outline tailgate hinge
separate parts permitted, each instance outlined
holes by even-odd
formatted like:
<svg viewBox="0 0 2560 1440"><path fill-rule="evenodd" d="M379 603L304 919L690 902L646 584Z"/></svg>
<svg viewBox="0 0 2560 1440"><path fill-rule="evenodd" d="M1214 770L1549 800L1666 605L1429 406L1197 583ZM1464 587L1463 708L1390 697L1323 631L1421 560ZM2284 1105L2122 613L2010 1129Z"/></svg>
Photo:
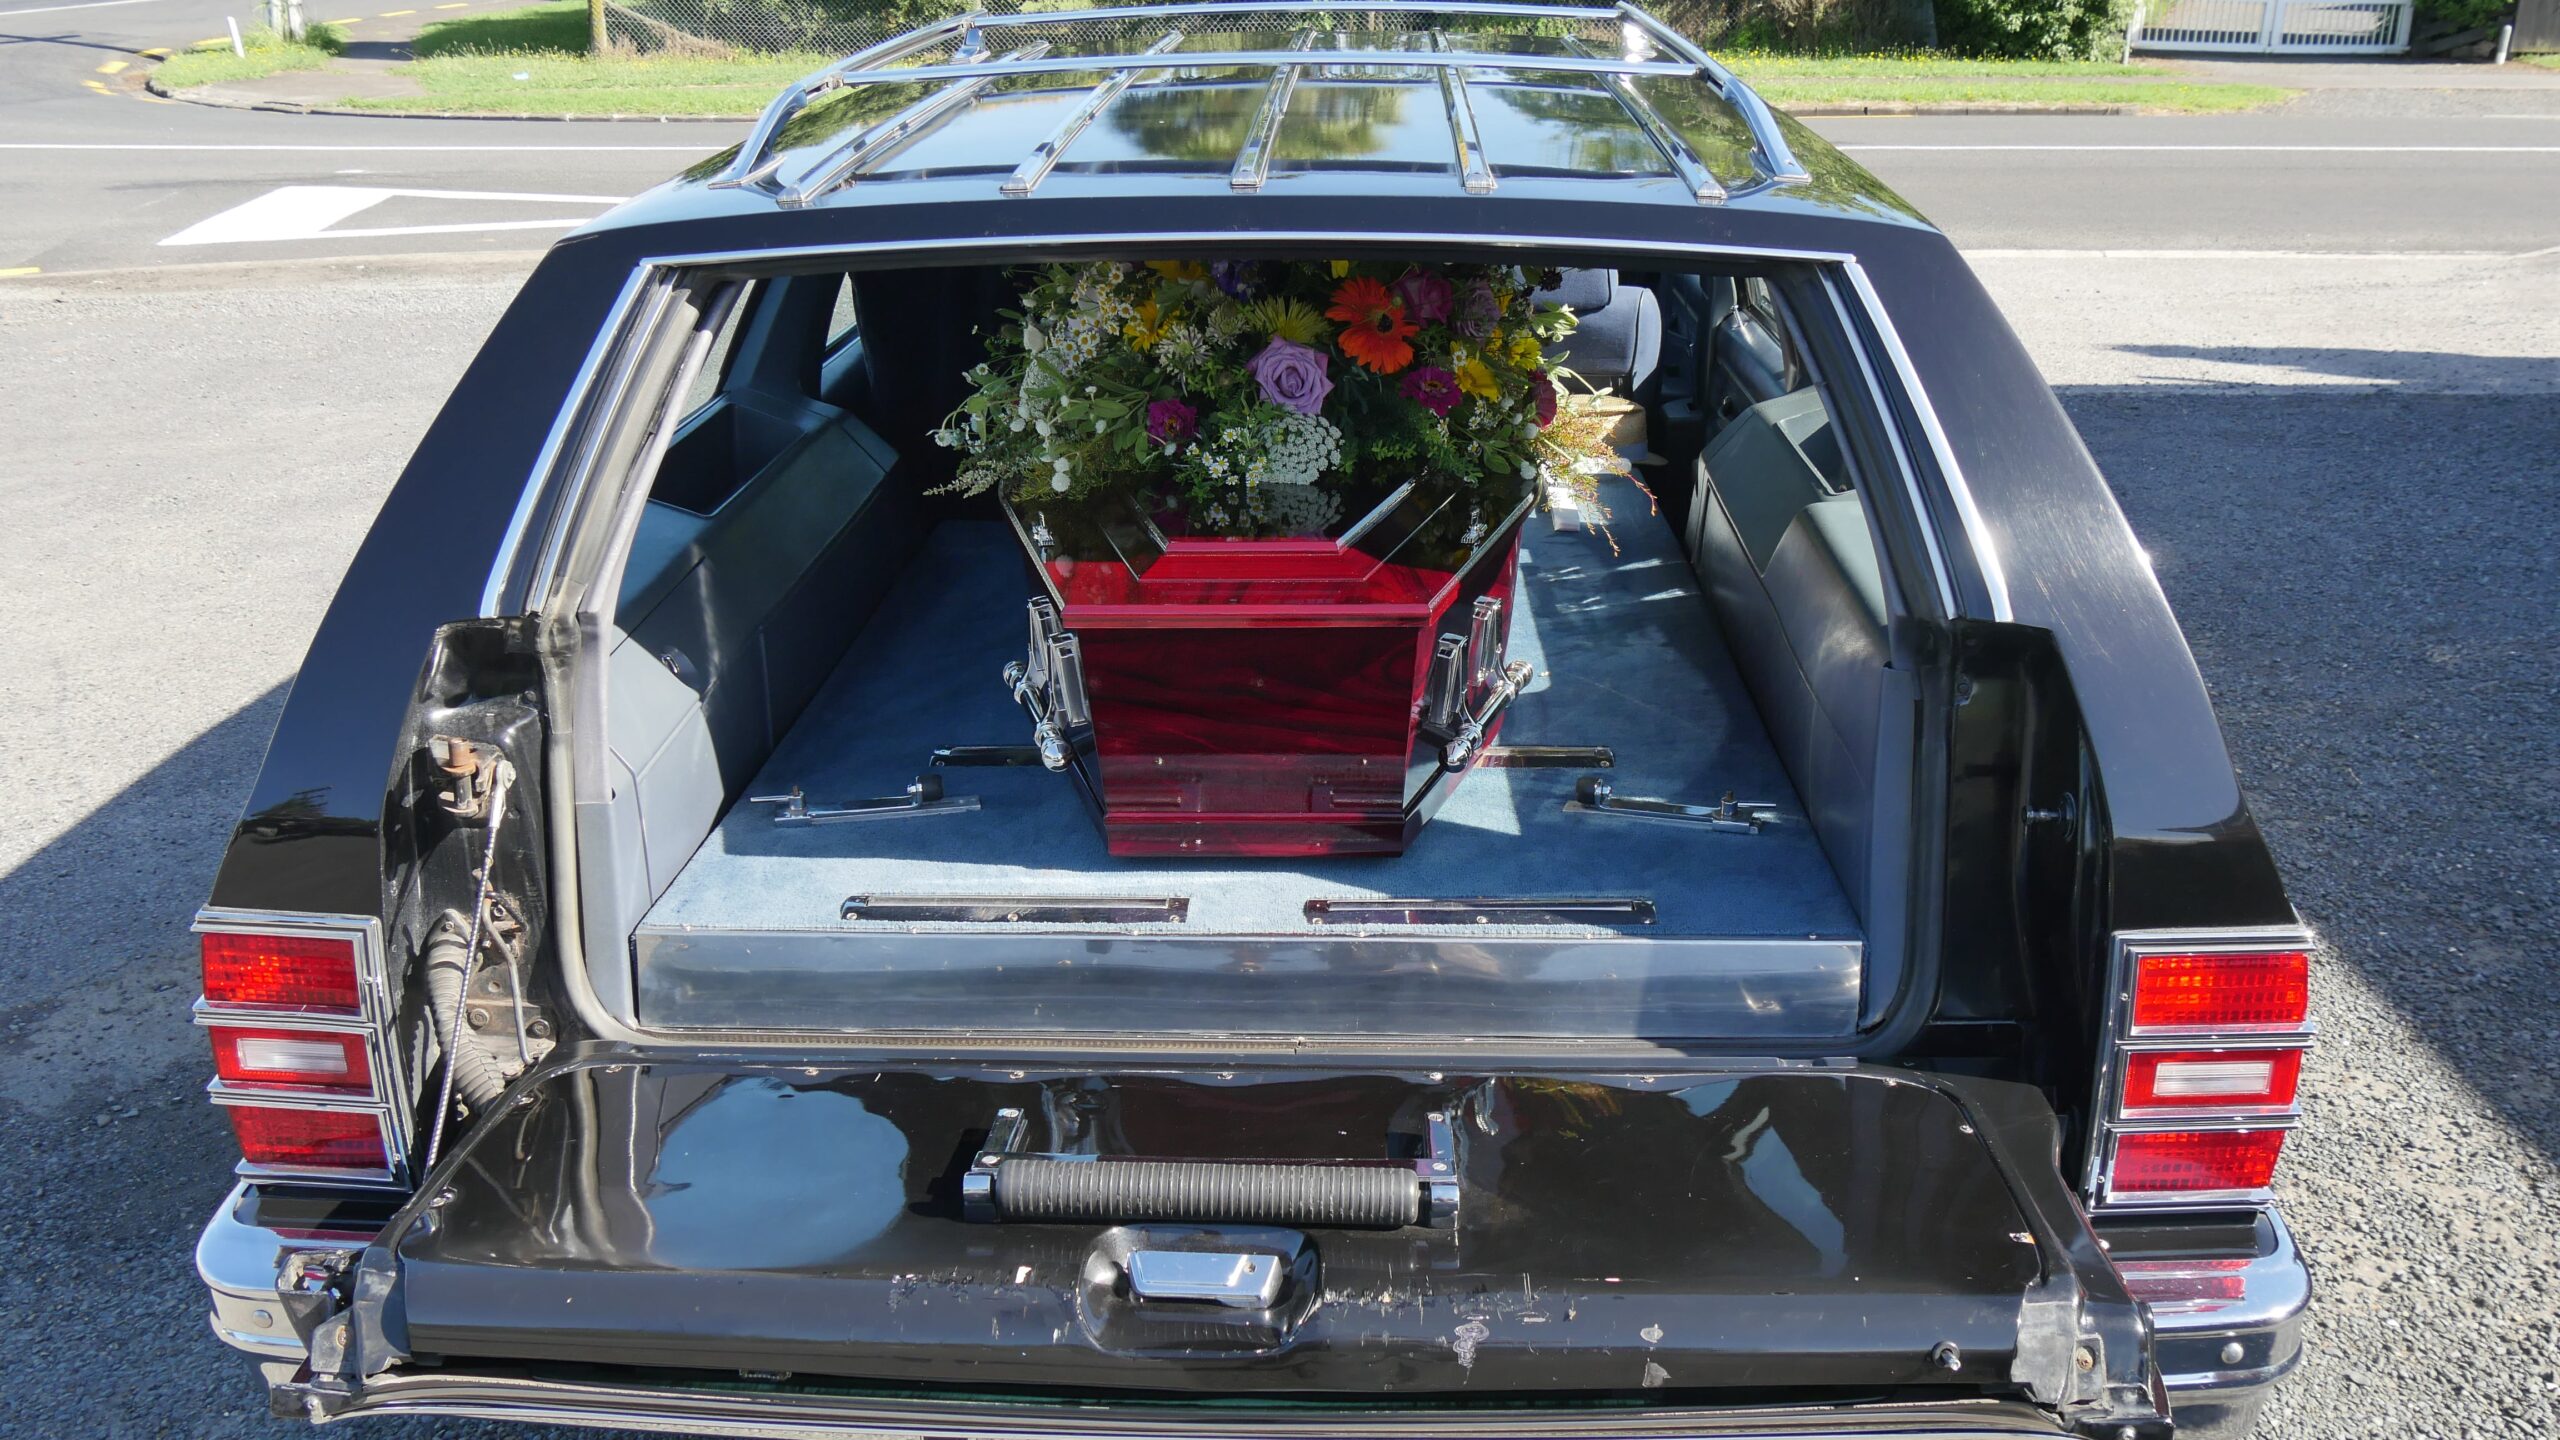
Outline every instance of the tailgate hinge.
<svg viewBox="0 0 2560 1440"><path fill-rule="evenodd" d="M285 1256L278 1270L277 1295L286 1319L306 1351L306 1362L291 1380L270 1387L270 1411L278 1418L323 1421L346 1411L359 1396L364 1379L410 1357L393 1339L385 1319L396 1276L389 1256L367 1251L333 1249L296 1251Z"/></svg>

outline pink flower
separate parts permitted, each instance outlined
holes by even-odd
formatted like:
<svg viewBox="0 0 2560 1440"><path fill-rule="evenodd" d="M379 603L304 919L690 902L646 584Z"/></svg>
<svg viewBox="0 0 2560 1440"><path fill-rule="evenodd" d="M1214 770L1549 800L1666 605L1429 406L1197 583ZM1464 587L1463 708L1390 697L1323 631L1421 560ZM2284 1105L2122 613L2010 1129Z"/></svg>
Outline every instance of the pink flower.
<svg viewBox="0 0 2560 1440"><path fill-rule="evenodd" d="M1329 377L1329 358L1321 352L1276 336L1246 367L1268 401L1300 415L1316 415L1334 386Z"/></svg>
<svg viewBox="0 0 2560 1440"><path fill-rule="evenodd" d="M1409 317L1419 323L1445 322L1451 318L1454 294L1450 281L1438 272L1416 268L1409 271L1394 283L1394 292L1402 301Z"/></svg>
<svg viewBox="0 0 2560 1440"><path fill-rule="evenodd" d="M1145 422L1146 434L1156 443L1169 447L1186 442L1196 433L1198 420L1196 409L1181 400L1167 399L1153 402L1147 408Z"/></svg>
<svg viewBox="0 0 2560 1440"><path fill-rule="evenodd" d="M1558 405L1558 396L1555 386L1545 371L1535 373L1530 390L1536 405L1539 426L1543 428L1552 424L1556 416Z"/></svg>
<svg viewBox="0 0 2560 1440"><path fill-rule="evenodd" d="M1401 383L1400 390L1404 397L1432 411L1435 415L1446 416L1461 402L1463 393L1453 372L1439 367L1421 366L1408 371Z"/></svg>

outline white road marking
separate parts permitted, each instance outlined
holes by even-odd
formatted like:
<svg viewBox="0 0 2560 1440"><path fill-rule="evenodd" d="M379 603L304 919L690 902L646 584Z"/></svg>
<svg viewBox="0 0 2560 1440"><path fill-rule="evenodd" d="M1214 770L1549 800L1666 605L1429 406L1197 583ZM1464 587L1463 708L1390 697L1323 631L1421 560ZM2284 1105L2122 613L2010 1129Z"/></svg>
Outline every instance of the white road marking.
<svg viewBox="0 0 2560 1440"><path fill-rule="evenodd" d="M1962 254L1974 259L2035 259L2341 261L2366 262L2459 261L2475 262L2533 258L2551 252L2431 251L2326 251L2239 249L2037 248L1985 248L1964 248Z"/></svg>
<svg viewBox="0 0 2560 1440"><path fill-rule="evenodd" d="M358 153L584 153L589 152L668 153L702 155L722 147L715 145L519 145L417 144L413 145L243 144L181 144L49 142L0 142L0 151L229 152Z"/></svg>
<svg viewBox="0 0 2560 1440"><path fill-rule="evenodd" d="M608 206L625 197L492 191L465 191L343 186L292 185L281 187L212 216L158 242L162 247L320 239L446 234L569 227L583 223L586 217L505 220L394 227L332 228L386 200L401 198Z"/></svg>
<svg viewBox="0 0 2560 1440"><path fill-rule="evenodd" d="M0 10L0 21L22 16L101 8L147 2L147 0L82 0L82 3L65 4L14 10Z"/></svg>
<svg viewBox="0 0 2560 1440"><path fill-rule="evenodd" d="M2560 154L2560 145L2479 146L2475 145L2262 145L2240 144L1920 144L1852 142L1837 147L1846 152L2126 152L2285 154Z"/></svg>

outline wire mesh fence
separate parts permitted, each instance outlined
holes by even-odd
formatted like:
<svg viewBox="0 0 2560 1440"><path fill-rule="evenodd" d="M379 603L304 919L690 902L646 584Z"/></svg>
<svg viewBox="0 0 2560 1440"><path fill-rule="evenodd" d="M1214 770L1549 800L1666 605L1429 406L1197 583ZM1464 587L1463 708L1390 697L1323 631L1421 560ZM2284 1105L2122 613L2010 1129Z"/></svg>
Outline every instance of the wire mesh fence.
<svg viewBox="0 0 2560 1440"><path fill-rule="evenodd" d="M613 46L636 52L848 54L918 27L974 8L992 13L1071 12L1091 6L1065 0L889 0L607 0L607 30ZM1716 46L1833 40L1844 43L1890 42L1909 0L1662 0L1650 7L1656 15L1703 43ZM1268 12L1219 19L1217 28L1224 33L1285 34L1310 25L1351 32L1412 30L1418 17L1347 9L1318 16ZM1093 21L1045 32L1062 45L1122 45L1163 32L1161 22Z"/></svg>

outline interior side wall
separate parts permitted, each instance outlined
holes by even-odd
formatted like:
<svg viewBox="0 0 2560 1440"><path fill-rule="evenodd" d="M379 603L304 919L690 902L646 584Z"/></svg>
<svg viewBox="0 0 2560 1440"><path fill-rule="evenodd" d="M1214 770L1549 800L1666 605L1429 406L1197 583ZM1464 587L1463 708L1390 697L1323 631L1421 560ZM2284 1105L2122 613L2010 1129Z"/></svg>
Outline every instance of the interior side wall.
<svg viewBox="0 0 2560 1440"><path fill-rule="evenodd" d="M643 519L622 591L608 685L614 795L583 806L579 833L591 874L615 877L614 892L587 905L589 954L621 957L639 919L766 760L945 505L921 493L948 477L950 458L928 435L963 392L979 329L1006 301L999 270L978 268L855 275L851 290L862 331L840 341L842 274L765 282L743 310L712 401L684 423ZM1907 824L1914 701L1908 674L1892 668L1890 583L1836 430L1767 286L1726 277L1576 271L1559 293L1586 321L1563 360L1588 380L1643 404L1658 465L1644 472L1699 577L1822 846L1871 937L1898 930L1904 847L1885 841ZM628 975L598 976L609 1004Z"/></svg>

